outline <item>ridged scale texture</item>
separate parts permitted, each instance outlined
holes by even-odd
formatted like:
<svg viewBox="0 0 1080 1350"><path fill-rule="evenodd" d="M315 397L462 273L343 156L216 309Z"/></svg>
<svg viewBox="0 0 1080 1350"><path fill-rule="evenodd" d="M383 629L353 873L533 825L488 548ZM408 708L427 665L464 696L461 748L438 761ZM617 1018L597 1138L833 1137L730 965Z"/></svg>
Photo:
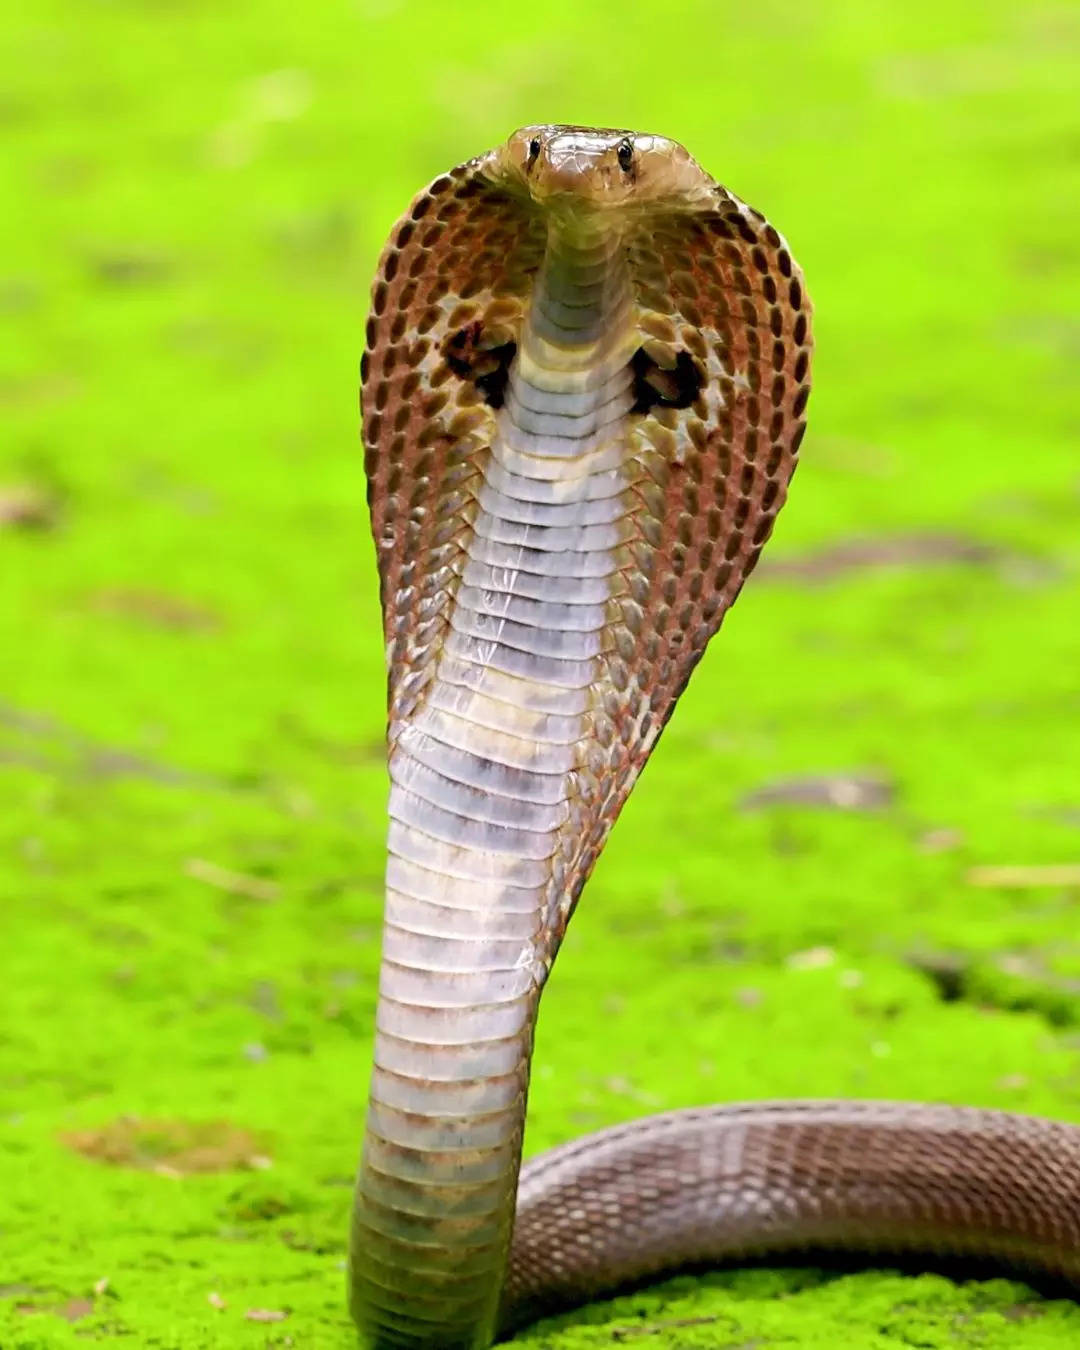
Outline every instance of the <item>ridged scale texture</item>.
<svg viewBox="0 0 1080 1350"><path fill-rule="evenodd" d="M452 1347L490 1340L512 1223L535 1003L550 961L550 940L566 890L563 858L573 854L580 831L575 800L610 598L619 590L612 544L623 534L620 427L632 401L624 351L609 351L609 334L625 328L630 299L625 270L612 266L610 242L594 235L550 251L492 440L471 490L451 609L428 686L408 718L391 727L389 849L380 1004L368 1129L356 1222L357 1272L379 1336ZM565 298L580 296L596 279L597 302L565 313ZM584 390L567 389L576 368L601 377ZM553 369L545 333L558 338L563 357Z"/></svg>
<svg viewBox="0 0 1080 1350"><path fill-rule="evenodd" d="M691 190L609 211L548 202L495 152L451 170L417 197L390 237L375 281L362 370L366 468L381 587L388 670L389 832L383 955L368 1125L354 1211L350 1269L351 1306L366 1346L466 1350L536 1314L684 1264L813 1247L971 1252L1075 1276L1077 1130L986 1113L848 1103L714 1109L649 1120L557 1150L526 1169L516 1200L533 1031L540 991L590 869L693 668L754 565L785 496L804 429L810 349L809 310L800 274L778 232L666 143L692 169ZM586 158L607 134L547 127Z"/></svg>
<svg viewBox="0 0 1080 1350"><path fill-rule="evenodd" d="M504 1292L502 1330L509 1331L547 1313L586 1302L626 1285L690 1266L712 1266L753 1258L812 1253L847 1253L968 1259L984 1270L1002 1269L1080 1288L1080 1131L1074 1126L989 1110L888 1102L808 1101L747 1104L674 1112L603 1131L552 1150L522 1168L512 1258Z"/></svg>

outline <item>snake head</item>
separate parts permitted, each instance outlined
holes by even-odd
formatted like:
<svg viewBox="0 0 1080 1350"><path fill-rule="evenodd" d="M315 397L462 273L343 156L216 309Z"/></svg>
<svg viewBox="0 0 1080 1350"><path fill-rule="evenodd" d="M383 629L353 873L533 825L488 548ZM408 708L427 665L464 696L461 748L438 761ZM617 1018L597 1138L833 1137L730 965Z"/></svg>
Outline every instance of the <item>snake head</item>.
<svg viewBox="0 0 1080 1350"><path fill-rule="evenodd" d="M680 201L692 206L714 187L711 179L680 144L662 136L615 129L599 129L562 125L537 125L520 128L493 155L495 173L524 189L537 204L578 210L646 207L662 199L670 205Z"/></svg>

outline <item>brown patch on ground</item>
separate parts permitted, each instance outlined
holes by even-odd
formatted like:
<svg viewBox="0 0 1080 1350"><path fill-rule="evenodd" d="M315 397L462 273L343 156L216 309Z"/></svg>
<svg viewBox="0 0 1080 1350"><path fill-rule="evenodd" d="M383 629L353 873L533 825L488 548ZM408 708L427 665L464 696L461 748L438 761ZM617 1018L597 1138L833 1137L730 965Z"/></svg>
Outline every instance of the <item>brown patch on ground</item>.
<svg viewBox="0 0 1080 1350"><path fill-rule="evenodd" d="M107 588L93 594L89 599L90 607L100 612L134 620L156 627L177 631L211 631L220 627L219 617L206 607L177 596L158 591L133 588Z"/></svg>
<svg viewBox="0 0 1080 1350"><path fill-rule="evenodd" d="M0 484L0 529L17 529L27 531L45 531L55 528L59 521L60 506L55 495L42 488L26 484Z"/></svg>
<svg viewBox="0 0 1080 1350"><path fill-rule="evenodd" d="M192 858L185 863L184 870L187 876L228 894L267 903L275 901L282 894L279 884L269 879L228 869L204 859Z"/></svg>
<svg viewBox="0 0 1080 1350"><path fill-rule="evenodd" d="M895 784L879 775L855 773L801 777L777 780L744 795L738 802L740 809L753 810L772 805L787 805L820 807L843 810L867 810L880 809L891 805L895 797Z"/></svg>
<svg viewBox="0 0 1080 1350"><path fill-rule="evenodd" d="M1069 862L1056 864L1000 864L975 866L969 869L965 878L969 885L987 888L1016 889L1043 888L1071 888L1080 887L1080 863Z"/></svg>
<svg viewBox="0 0 1080 1350"><path fill-rule="evenodd" d="M15 1311L24 1316L36 1316L44 1314L51 1314L73 1323L93 1314L97 1310L93 1299L81 1296L69 1298L61 1304L21 1302L15 1305Z"/></svg>
<svg viewBox="0 0 1080 1350"><path fill-rule="evenodd" d="M133 1167L157 1172L164 1175L179 1175L265 1168L267 1163L266 1143L252 1132L226 1121L197 1122L124 1116L97 1129L67 1132L61 1135L62 1142L85 1157L112 1165Z"/></svg>
<svg viewBox="0 0 1080 1350"><path fill-rule="evenodd" d="M138 777L165 784L211 788L221 790L234 788L228 781L153 760L131 750L98 742L78 731L41 714L28 712L0 701L0 732L8 732L19 743L0 746L0 762L19 764L49 772L64 773L95 779Z"/></svg>
<svg viewBox="0 0 1080 1350"><path fill-rule="evenodd" d="M945 564L988 566L1008 560L1011 555L999 546L958 534L926 532L909 535L845 541L799 556L766 561L758 569L758 577L793 580L812 583L832 580L849 572L889 567L935 566Z"/></svg>
<svg viewBox="0 0 1080 1350"><path fill-rule="evenodd" d="M642 1337L656 1336L672 1330L715 1325L722 1320L731 1320L717 1315L710 1315L681 1318L671 1318L652 1321L644 1321L639 1324L617 1326L611 1329L610 1335L613 1341L622 1342ZM754 1340L732 1347L732 1350L755 1350L762 1342Z"/></svg>
<svg viewBox="0 0 1080 1350"><path fill-rule="evenodd" d="M57 1314L70 1322L78 1321L94 1312L95 1308L93 1300L86 1298L71 1298L56 1310Z"/></svg>
<svg viewBox="0 0 1080 1350"><path fill-rule="evenodd" d="M1045 1306L1041 1304L1027 1303L1016 1303L999 1310L1001 1316L1006 1320L1012 1322L1021 1322L1039 1319L1045 1315Z"/></svg>
<svg viewBox="0 0 1080 1350"><path fill-rule="evenodd" d="M917 838L916 845L920 852L927 854L938 854L954 851L962 847L965 842L965 836L963 832L951 827L942 826L926 830Z"/></svg>

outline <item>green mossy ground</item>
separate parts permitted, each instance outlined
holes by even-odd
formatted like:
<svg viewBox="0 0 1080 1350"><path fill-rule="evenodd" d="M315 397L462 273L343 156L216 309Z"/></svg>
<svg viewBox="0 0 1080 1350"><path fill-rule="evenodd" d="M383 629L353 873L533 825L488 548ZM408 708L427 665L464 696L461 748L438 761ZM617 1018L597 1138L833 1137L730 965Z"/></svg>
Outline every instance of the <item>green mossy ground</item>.
<svg viewBox="0 0 1080 1350"><path fill-rule="evenodd" d="M360 1136L374 1002L384 825L382 648L357 436L355 384L369 277L387 229L418 185L527 120L573 120L645 127L675 136L789 235L817 306L819 350L804 464L764 565L698 673L587 889L544 1003L528 1150L660 1107L776 1095L892 1096L999 1105L1080 1120L1080 887L973 885L973 866L1080 863L1080 470L1076 462L1080 188L1075 107L1080 21L1075 6L1047 3L610 4L286 3L282 0L71 5L35 0L0 19L0 402L0 1347L21 1350L116 1342L149 1347L350 1346L342 1278L349 1186ZM1060 1347L1080 1338L1080 1310L1007 1282L955 1285L939 1276L753 1272L683 1280L531 1330L526 1345L761 1348ZM796 775L875 772L894 794L872 810L739 803L747 794ZM843 544L918 537L903 564L847 566L824 578L786 567Z"/></svg>

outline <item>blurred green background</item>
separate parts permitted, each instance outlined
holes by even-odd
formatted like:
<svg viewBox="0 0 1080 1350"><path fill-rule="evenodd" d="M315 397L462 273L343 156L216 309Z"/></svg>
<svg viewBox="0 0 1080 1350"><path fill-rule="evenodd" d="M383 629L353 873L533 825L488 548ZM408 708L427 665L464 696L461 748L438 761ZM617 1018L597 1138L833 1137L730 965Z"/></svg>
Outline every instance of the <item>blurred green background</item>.
<svg viewBox="0 0 1080 1350"><path fill-rule="evenodd" d="M0 1347L348 1346L343 1288L346 1218L365 1098L375 986L385 805L382 648L358 443L356 377L371 271L389 227L422 183L530 121L620 124L673 136L786 232L817 308L818 353L803 464L768 555L695 679L612 839L571 927L542 1015L527 1150L651 1110L708 1101L786 1095L898 1096L1006 1106L1080 1120L1080 690L1080 467L1077 462L1080 269L1080 13L1075 4L856 3L476 4L166 0L30 1L0 18L0 839ZM1053 1347L1080 1336L1080 1310L1010 1283L810 1272L741 1272L673 1283L529 1331L525 1343L570 1349L646 1338L657 1347Z"/></svg>

